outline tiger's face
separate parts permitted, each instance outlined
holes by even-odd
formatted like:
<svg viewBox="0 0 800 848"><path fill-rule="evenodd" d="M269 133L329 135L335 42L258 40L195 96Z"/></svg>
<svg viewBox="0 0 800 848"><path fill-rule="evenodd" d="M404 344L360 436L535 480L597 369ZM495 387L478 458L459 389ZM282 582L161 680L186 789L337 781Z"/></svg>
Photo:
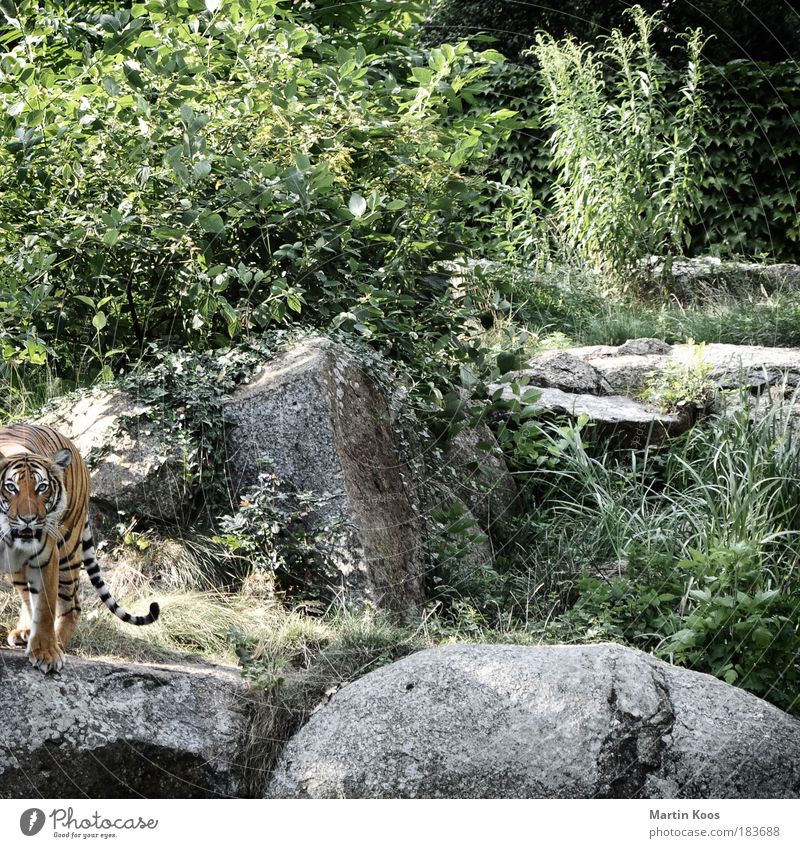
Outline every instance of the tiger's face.
<svg viewBox="0 0 800 848"><path fill-rule="evenodd" d="M23 547L40 542L44 533L54 536L58 533L59 525L67 506L67 495L64 483L64 472L72 461L72 453L67 449L62 449L52 458L33 454L17 454L0 459L0 539L15 547Z"/></svg>

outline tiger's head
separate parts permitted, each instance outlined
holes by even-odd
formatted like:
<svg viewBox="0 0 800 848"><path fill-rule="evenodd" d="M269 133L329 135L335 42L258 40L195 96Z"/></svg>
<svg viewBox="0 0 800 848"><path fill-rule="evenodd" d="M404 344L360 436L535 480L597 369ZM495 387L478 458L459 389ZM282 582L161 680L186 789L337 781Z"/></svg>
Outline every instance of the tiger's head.
<svg viewBox="0 0 800 848"><path fill-rule="evenodd" d="M0 539L16 546L23 546L40 541L43 533L52 536L58 535L60 523L69 502L64 482L64 473L73 460L71 450L64 448L51 457L25 453L0 458Z"/></svg>

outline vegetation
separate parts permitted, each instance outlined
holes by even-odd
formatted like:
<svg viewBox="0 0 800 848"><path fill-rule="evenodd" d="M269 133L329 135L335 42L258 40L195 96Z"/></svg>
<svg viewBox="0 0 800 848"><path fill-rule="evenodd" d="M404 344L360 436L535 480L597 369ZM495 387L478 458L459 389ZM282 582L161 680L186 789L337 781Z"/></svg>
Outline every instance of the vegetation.
<svg viewBox="0 0 800 848"><path fill-rule="evenodd" d="M0 1L0 181L0 336L4 379L3 419L30 414L51 396L113 380L150 405L149 422L181 451L186 498L181 526L167 527L132 515L109 540L119 562L110 587L131 606L157 588L164 613L159 623L132 636L95 601L88 600L77 651L149 659L194 655L238 664L263 698L262 737L284 740L332 688L420 647L456 640L537 642L617 640L734 683L798 714L800 632L796 546L800 525L800 451L784 405L733 398L726 414L707 418L680 440L639 450L615 449L585 421L541 420L517 368L540 350L651 337L698 345L694 367L653 377L648 399L665 409L706 408L711 393L702 345L715 342L800 346L800 297L795 284L731 272L697 278L675 273L691 251L797 258L798 227L795 195L797 71L745 63L715 68L702 59L706 39L688 15L669 19L681 49L664 58L660 20L639 8L619 19L622 29L587 46L544 17L532 67L508 64L482 41L422 44L429 3L151 0L129 4ZM320 561L329 529L311 519L322 493L295 492L266 465L260 483L233 506L225 499L223 401L262 361L311 331L350 345L378 381L403 382L408 426L441 467L454 437L475 420L490 426L520 487L520 511L483 529L455 498L430 517L429 604L419 622L400 624L373 610L346 611L297 589L300 574ZM0 625L12 624L12 595L0 591ZM617 24L601 3L585 19ZM469 559L477 545L491 546L493 558ZM647 274L655 254L665 274Z"/></svg>
<svg viewBox="0 0 800 848"><path fill-rule="evenodd" d="M669 80L668 66L653 53L652 37L659 25L659 17L646 17L639 7L630 15L637 31L629 38L616 29L596 53L573 40L558 42L550 35L538 35L535 51L544 83L545 127L551 130L551 163L556 170L553 210L565 247L589 265L618 278L632 277L650 256L667 257L682 253L688 238L687 227L698 201L700 174L704 165L700 141L703 131L702 72L699 57L703 41L700 31L686 32L686 73L680 84L680 101L676 104L668 99L665 88Z"/></svg>
<svg viewBox="0 0 800 848"><path fill-rule="evenodd" d="M694 206L689 204L684 250L691 255L743 256L789 262L796 259L800 242L796 186L800 173L800 154L797 143L797 128L800 124L799 75L795 62L772 64L737 61L718 66L700 65L704 105L702 132L694 141L704 163L696 162L698 183L694 187ZM482 97L487 105L516 111L514 133L496 150L486 172L496 196L490 202L506 209L506 220L519 230L514 243L528 256L542 228L537 226L533 239L525 238L524 223L538 222L552 205L553 170L547 143L554 128L543 108L547 96L538 67L507 63L491 69ZM680 84L688 69L676 57L685 57L685 42L681 41L671 55L675 60L666 72L660 64L661 85L653 98L662 111L654 128L670 125L686 102ZM483 236L504 246L509 244L509 234L505 229L496 234L491 228ZM591 52L583 52L581 62L604 54L606 42L601 41ZM618 90L612 79L597 84L600 93ZM654 170L644 184L653 187L658 170ZM619 105L607 120L620 120Z"/></svg>
<svg viewBox="0 0 800 848"><path fill-rule="evenodd" d="M557 39L571 36L584 43L595 44L615 27L624 26L626 13L632 4L618 0L564 0L556 4L521 3L514 0L441 0L435 4L426 27L426 37L432 44L467 39L479 44L489 42L511 59L520 58L533 41L537 31L544 30ZM648 14L661 13L665 25L659 36L659 49L666 56L675 42L675 35L689 28L702 28L711 38L703 51L707 60L716 64L737 60L779 62L797 58L800 53L800 6L791 0L778 4L763 0L707 0L702 5L684 0L644 0L639 4Z"/></svg>
<svg viewBox="0 0 800 848"><path fill-rule="evenodd" d="M500 56L449 44L423 54L397 38L414 22L414 4L377 3L358 35L323 18L318 25L296 13L290 2L152 0L116 11L66 6L18 2L4 30L0 102L3 112L0 178L6 187L0 200L0 283L4 292L3 361L42 364L48 357L61 363L62 376L77 380L100 373L105 379L146 353L151 344L213 348L275 326L302 322L339 326L402 351L410 332L437 337L446 330L443 280L429 277L438 261L453 258L471 238L462 223L465 204L476 190L458 171L467 160L483 158L497 140L510 113L468 109L482 77Z"/></svg>
<svg viewBox="0 0 800 848"><path fill-rule="evenodd" d="M703 427L697 427L666 456L650 451L636 458L607 455L592 456L579 430L546 434L560 452L559 466L545 471L551 495L540 519L554 527L583 526L581 561L569 563L575 569L577 601L565 614L560 624L572 637L621 640L651 650L668 659L713 674L766 697L787 709L797 709L798 653L796 544L800 526L798 434L788 422L786 406L769 404L754 418L745 405ZM599 576L598 564L613 564L616 574Z"/></svg>

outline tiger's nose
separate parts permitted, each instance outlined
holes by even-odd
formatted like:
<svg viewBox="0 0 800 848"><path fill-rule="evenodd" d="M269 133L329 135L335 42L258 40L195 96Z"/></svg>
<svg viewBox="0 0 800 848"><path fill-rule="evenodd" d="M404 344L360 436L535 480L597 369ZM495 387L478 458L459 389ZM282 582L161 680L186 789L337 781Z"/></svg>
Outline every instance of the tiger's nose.
<svg viewBox="0 0 800 848"><path fill-rule="evenodd" d="M33 523L36 519L36 514L18 514L18 520L24 524L29 525Z"/></svg>

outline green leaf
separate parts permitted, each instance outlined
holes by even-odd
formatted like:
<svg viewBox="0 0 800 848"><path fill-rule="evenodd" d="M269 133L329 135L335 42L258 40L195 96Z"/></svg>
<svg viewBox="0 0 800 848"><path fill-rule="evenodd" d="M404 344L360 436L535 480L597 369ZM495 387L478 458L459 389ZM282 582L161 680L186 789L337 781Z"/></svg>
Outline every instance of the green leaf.
<svg viewBox="0 0 800 848"><path fill-rule="evenodd" d="M423 86L427 86L431 83L433 76L430 69L421 67L414 67L411 71L412 78Z"/></svg>
<svg viewBox="0 0 800 848"><path fill-rule="evenodd" d="M199 223L204 232L218 234L224 231L225 227L225 223L220 215L216 213L202 212L199 217Z"/></svg>
<svg viewBox="0 0 800 848"><path fill-rule="evenodd" d="M166 240L177 239L181 237L185 234L185 230L167 226L160 226L153 229L152 234L154 237L162 240Z"/></svg>
<svg viewBox="0 0 800 848"><path fill-rule="evenodd" d="M111 228L105 232L102 238L103 243L110 247L114 246L117 242L120 235L119 230L115 228Z"/></svg>
<svg viewBox="0 0 800 848"><path fill-rule="evenodd" d="M100 311L95 314L92 320L92 324L98 331L102 330L107 324L107 319L105 313Z"/></svg>

